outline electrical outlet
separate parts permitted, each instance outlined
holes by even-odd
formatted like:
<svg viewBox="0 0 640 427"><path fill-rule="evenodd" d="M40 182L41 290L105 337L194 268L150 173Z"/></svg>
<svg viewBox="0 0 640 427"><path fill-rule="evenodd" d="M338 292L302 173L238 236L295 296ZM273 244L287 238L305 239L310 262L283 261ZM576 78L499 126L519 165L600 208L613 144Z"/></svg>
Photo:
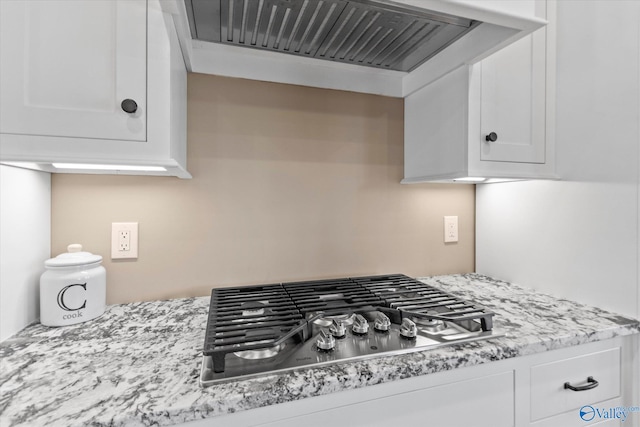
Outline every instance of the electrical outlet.
<svg viewBox="0 0 640 427"><path fill-rule="evenodd" d="M458 242L458 216L444 216L444 243Z"/></svg>
<svg viewBox="0 0 640 427"><path fill-rule="evenodd" d="M112 230L111 259L138 259L138 223L112 223Z"/></svg>
<svg viewBox="0 0 640 427"><path fill-rule="evenodd" d="M118 251L121 252L126 252L130 251L130 238L131 234L129 230L119 230L118 233Z"/></svg>

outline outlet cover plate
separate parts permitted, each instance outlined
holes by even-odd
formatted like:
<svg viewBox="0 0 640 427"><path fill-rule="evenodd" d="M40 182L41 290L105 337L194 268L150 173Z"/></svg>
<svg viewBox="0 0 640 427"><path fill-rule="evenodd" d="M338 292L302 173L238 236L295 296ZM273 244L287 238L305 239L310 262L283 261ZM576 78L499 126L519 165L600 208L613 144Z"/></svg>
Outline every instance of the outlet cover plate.
<svg viewBox="0 0 640 427"><path fill-rule="evenodd" d="M138 222L127 222L125 223L112 223L111 242L111 259L138 259ZM121 232L125 231L129 233L129 246L128 250L121 250Z"/></svg>
<svg viewBox="0 0 640 427"><path fill-rule="evenodd" d="M449 243L458 242L458 216L444 216L444 242Z"/></svg>

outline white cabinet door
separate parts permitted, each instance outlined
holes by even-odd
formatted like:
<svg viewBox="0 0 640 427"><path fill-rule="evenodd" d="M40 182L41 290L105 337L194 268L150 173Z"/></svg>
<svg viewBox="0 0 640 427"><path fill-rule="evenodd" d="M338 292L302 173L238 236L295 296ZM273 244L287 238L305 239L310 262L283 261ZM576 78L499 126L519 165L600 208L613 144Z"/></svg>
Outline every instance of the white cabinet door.
<svg viewBox="0 0 640 427"><path fill-rule="evenodd" d="M517 2L524 7L529 5L539 17L545 17L549 21L546 27L500 50L478 63L460 68L442 77L405 98L405 177L402 183L439 182L492 182L517 179L559 179L555 172L555 1L537 0L533 2Z"/></svg>
<svg viewBox="0 0 640 427"><path fill-rule="evenodd" d="M146 137L146 30L147 6L146 0L130 0L124 1L102 0L80 1L72 0L0 1L1 30L0 39L0 78L1 84L0 133L143 141ZM126 113L121 107L121 101L132 98L137 104L136 113Z"/></svg>
<svg viewBox="0 0 640 427"><path fill-rule="evenodd" d="M545 136L546 94L545 87L546 77L546 29L542 29L530 35L488 57L479 64L481 76L481 104L480 127L481 161L521 162L526 163L545 163ZM493 133L498 138L494 141L487 141L486 136ZM545 7L545 2L539 2L539 7Z"/></svg>

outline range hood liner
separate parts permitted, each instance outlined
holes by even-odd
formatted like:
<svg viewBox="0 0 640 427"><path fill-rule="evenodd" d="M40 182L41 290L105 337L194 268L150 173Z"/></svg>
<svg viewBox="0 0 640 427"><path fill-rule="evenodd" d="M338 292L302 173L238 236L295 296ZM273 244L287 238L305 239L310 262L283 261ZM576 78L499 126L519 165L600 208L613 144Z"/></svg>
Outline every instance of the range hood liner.
<svg viewBox="0 0 640 427"><path fill-rule="evenodd" d="M410 72L477 26L481 22L386 1L370 0L185 0L192 38L198 40L263 50L395 71Z"/></svg>

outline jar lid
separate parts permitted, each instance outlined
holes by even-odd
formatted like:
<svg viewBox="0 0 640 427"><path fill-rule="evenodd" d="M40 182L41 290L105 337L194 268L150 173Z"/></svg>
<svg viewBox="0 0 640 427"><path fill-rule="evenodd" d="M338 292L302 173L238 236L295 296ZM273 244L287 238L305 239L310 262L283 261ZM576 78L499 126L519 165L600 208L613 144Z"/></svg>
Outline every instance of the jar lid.
<svg viewBox="0 0 640 427"><path fill-rule="evenodd" d="M82 252L82 244L72 244L67 247L68 253L63 253L54 258L49 259L45 261L45 267L66 267L86 265L102 262L102 256L93 254L89 252Z"/></svg>

